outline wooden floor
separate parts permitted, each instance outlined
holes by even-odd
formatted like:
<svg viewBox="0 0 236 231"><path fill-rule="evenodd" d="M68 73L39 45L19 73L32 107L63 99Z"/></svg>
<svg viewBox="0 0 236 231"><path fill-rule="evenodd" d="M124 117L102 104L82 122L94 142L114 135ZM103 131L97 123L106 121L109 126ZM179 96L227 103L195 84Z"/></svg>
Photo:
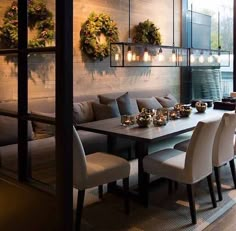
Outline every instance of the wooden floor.
<svg viewBox="0 0 236 231"><path fill-rule="evenodd" d="M44 193L39 192L39 191L27 186L23 186L16 183L0 178L0 230L9 231L21 230L28 231L56 231L56 221L55 217L56 208L55 197Z"/></svg>
<svg viewBox="0 0 236 231"><path fill-rule="evenodd" d="M235 231L236 229L236 205L233 207L228 211L221 217L216 221L205 229L205 231Z"/></svg>
<svg viewBox="0 0 236 231"><path fill-rule="evenodd" d="M26 186L23 187L16 183L17 184L1 179L0 177L0 203L1 207L0 212L0 230L14 231L17 230L52 231L56 230L55 212L56 210L55 201L54 197L40 193L38 191ZM236 205L232 208L216 221L205 229L205 231L236 231Z"/></svg>

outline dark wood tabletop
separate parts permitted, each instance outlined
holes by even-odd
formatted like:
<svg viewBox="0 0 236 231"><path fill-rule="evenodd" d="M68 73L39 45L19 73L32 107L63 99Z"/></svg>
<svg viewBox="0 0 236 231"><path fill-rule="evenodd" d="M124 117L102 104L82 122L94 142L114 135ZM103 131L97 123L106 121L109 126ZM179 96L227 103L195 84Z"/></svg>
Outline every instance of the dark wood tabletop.
<svg viewBox="0 0 236 231"><path fill-rule="evenodd" d="M120 124L120 118L114 118L86 123L80 124L76 127L78 129L105 134L110 136L121 137L133 140L147 143L154 142L183 133L193 130L199 121L211 119L217 119L221 118L224 113L232 113L232 111L218 110L209 108L203 113L198 113L194 107L191 114L189 117L174 120L170 120L165 126L160 127L156 127L152 124L146 128L140 128L137 124L125 127Z"/></svg>

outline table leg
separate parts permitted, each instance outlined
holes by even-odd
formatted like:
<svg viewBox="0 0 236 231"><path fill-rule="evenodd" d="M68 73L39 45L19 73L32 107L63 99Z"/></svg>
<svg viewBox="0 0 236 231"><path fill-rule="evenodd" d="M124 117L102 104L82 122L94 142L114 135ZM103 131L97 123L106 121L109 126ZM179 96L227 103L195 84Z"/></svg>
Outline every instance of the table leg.
<svg viewBox="0 0 236 231"><path fill-rule="evenodd" d="M108 134L107 139L107 149L108 153L110 153L114 154L115 153L115 149L114 149L116 142L116 137L110 136Z"/></svg>
<svg viewBox="0 0 236 231"><path fill-rule="evenodd" d="M143 187L146 187L145 184L143 164L143 159L147 154L148 156L148 145L147 143L139 142L137 141L135 145L135 152L136 156L138 159L138 190L141 201L143 197L143 193L145 192L145 188Z"/></svg>
<svg viewBox="0 0 236 231"><path fill-rule="evenodd" d="M112 136L108 136L107 139L107 149L108 153L114 154L115 151L114 148L116 142L116 138ZM108 183L107 188L108 192L112 192L116 189L117 185L117 182L116 181L114 182Z"/></svg>

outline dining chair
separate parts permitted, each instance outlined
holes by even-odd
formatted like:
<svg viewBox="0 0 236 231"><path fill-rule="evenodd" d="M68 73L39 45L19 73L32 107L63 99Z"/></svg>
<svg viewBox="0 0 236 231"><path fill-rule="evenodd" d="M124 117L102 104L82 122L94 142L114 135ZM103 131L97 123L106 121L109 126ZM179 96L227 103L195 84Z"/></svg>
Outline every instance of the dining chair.
<svg viewBox="0 0 236 231"><path fill-rule="evenodd" d="M76 231L80 230L81 219L84 201L85 193L86 189L94 187L99 186L100 190L103 184L114 182L120 179L123 179L123 186L125 211L128 215L129 211L129 183L130 165L128 161L120 157L112 155L107 153L99 152L88 155L85 155L82 143L78 134L74 126L73 128L73 167L74 171L73 178L73 183L74 187L78 189L77 205L76 212L76 220L75 225Z"/></svg>
<svg viewBox="0 0 236 231"><path fill-rule="evenodd" d="M231 172L234 184L235 189L236 187L236 175L235 171L234 154L234 137L236 126L236 114L224 113L218 128L214 139L213 148L212 158L214 170L217 189L219 201L223 200L221 187L220 172L220 168L226 164L228 163L230 164ZM174 148L183 151L187 150L189 144L189 140L186 140L175 145Z"/></svg>
<svg viewBox="0 0 236 231"><path fill-rule="evenodd" d="M144 178L143 193L145 205L148 206L148 186L150 174L157 175L160 177L166 178L177 182L186 184L192 222L194 225L197 222L194 196L193 189L193 185L203 179L207 178L211 199L214 208L217 207L211 178L212 174L212 150L215 133L219 123L219 120L213 120L211 121L199 121L192 135L187 151L185 152L172 148L165 149L149 155L144 157L143 162L144 174Z"/></svg>

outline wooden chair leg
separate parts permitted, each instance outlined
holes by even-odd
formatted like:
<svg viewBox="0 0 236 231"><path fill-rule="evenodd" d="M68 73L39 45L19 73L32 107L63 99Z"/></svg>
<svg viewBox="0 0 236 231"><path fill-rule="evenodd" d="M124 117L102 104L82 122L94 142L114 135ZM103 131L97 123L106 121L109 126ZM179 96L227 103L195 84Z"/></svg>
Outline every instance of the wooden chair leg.
<svg viewBox="0 0 236 231"><path fill-rule="evenodd" d="M99 199L103 199L103 185L99 185L98 188Z"/></svg>
<svg viewBox="0 0 236 231"><path fill-rule="evenodd" d="M222 201L223 198L222 197L221 187L220 176L220 167L214 167L215 178L216 182L217 189L219 201Z"/></svg>
<svg viewBox="0 0 236 231"><path fill-rule="evenodd" d="M213 188L212 178L212 174L208 175L210 176L207 176L208 185L211 198L212 204L213 204L213 208L216 208L217 207L215 195Z"/></svg>
<svg viewBox="0 0 236 231"><path fill-rule="evenodd" d="M80 231L81 222L82 214L83 207L85 194L85 190L78 190L77 205L76 216L75 229L76 231Z"/></svg>
<svg viewBox="0 0 236 231"><path fill-rule="evenodd" d="M234 184L235 189L236 187L236 179L235 166L234 159L233 159L229 162L230 164L231 172Z"/></svg>
<svg viewBox="0 0 236 231"><path fill-rule="evenodd" d="M143 188L142 186L143 190L142 188L143 191L141 195L142 195L142 198L141 198L143 201L144 207L148 208L149 202L149 187L150 175L148 173L144 172L143 177Z"/></svg>
<svg viewBox="0 0 236 231"><path fill-rule="evenodd" d="M187 191L189 203L190 208L190 212L192 221L192 224L196 224L197 223L196 214L195 201L193 191L192 186L191 184L187 184Z"/></svg>
<svg viewBox="0 0 236 231"><path fill-rule="evenodd" d="M124 199L124 205L126 214L129 214L130 212L129 197L129 178L124 178L123 181Z"/></svg>

